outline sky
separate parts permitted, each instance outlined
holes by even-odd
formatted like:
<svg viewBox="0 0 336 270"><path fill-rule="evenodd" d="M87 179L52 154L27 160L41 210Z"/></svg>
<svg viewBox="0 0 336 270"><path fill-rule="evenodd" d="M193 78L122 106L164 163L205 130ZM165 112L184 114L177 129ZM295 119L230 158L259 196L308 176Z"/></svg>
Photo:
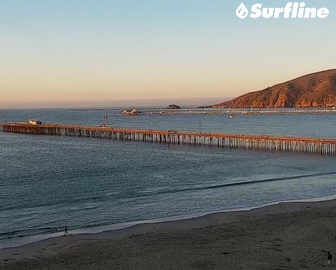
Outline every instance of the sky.
<svg viewBox="0 0 336 270"><path fill-rule="evenodd" d="M28 0L0 0L0 108L19 107L105 106L123 104L131 101L138 104L172 100L185 102L199 100L199 104L217 100L221 101L244 93L261 89L312 72L335 68L336 58L336 37L334 33L336 24L336 2L332 0L307 0L305 5L315 7L327 7L330 11L329 17L322 20L247 19L241 20L235 16L235 11L242 1L213 0ZM246 6L259 2L269 7L282 7L289 1L283 0L242 0Z"/></svg>

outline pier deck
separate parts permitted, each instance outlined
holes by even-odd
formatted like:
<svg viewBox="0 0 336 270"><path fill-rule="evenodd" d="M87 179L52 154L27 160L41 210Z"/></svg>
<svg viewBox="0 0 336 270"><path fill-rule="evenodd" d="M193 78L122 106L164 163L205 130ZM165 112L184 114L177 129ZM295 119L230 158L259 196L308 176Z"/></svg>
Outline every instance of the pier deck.
<svg viewBox="0 0 336 270"><path fill-rule="evenodd" d="M336 139L325 139L297 137L286 137L262 135L250 135L234 134L193 132L183 131L155 130L127 129L104 127L81 126L54 124L33 125L25 123L0 123L0 131L5 132L25 134L68 136L97 138L101 138L118 140L137 141L171 144L210 145L209 146L225 147L258 150L280 151L303 152L324 155L336 155Z"/></svg>

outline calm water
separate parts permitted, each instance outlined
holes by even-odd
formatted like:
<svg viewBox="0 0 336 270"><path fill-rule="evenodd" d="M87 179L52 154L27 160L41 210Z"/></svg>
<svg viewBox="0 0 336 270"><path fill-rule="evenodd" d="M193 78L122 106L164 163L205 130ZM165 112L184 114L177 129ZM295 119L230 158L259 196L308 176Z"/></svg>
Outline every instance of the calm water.
<svg viewBox="0 0 336 270"><path fill-rule="evenodd" d="M203 131L248 134L266 134L315 137L336 137L336 114L322 115L314 114L310 114L254 115L237 115L231 120L227 115L219 114L182 114L176 115L172 114L160 115L143 115L135 117L125 117L120 114L121 109L110 109L106 110L98 109L87 110L73 109L65 110L24 110L20 111L14 110L10 111L0 110L0 122L26 121L31 118L41 120L44 122L54 123L77 124L97 126L102 122L105 110L109 117L110 125L117 127L125 127L149 129L162 129ZM146 111L153 111L151 108Z"/></svg>
<svg viewBox="0 0 336 270"><path fill-rule="evenodd" d="M317 198L336 194L336 169L334 157L323 157L306 154L255 152L205 147L162 145L157 144L80 138L23 135L0 133L0 247L19 244L32 236L39 236L63 230L65 224L73 231L129 222L196 214L214 211L258 206L278 201ZM231 119L223 115L146 115L135 117L122 117L119 110L107 110L113 126L124 127L213 131L223 132L328 137L336 137L335 115L255 115L237 116ZM48 122L69 123L98 125L103 117L103 110L59 110L7 111L1 110L0 115L0 122L11 121L25 121L30 118L36 118Z"/></svg>

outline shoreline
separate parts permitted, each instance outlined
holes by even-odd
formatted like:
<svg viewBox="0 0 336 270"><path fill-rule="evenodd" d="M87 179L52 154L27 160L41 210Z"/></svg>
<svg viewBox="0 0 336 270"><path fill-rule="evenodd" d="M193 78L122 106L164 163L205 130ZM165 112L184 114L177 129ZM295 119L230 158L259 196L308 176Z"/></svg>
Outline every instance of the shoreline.
<svg viewBox="0 0 336 270"><path fill-rule="evenodd" d="M206 244L213 242L206 238L214 234L218 240L222 237L226 238L225 234L233 228L238 228L238 231L228 233L235 247L237 237L241 241L248 240L257 245L266 242L273 242L272 238L261 241L264 236L262 231L277 231L277 235L281 235L278 230L289 230L293 237L313 238L315 234L325 234L320 242L309 241L313 246L317 244L316 251L319 265L326 263L324 254L322 250L336 250L336 229L334 225L336 221L336 199L331 200L313 201L280 202L270 205L247 210L218 212L205 214L201 216L185 219L153 223L144 223L121 229L92 234L75 234L65 237L50 238L19 247L1 249L0 256L0 269L50 269L45 268L64 256L77 258L76 260L67 262L62 269L67 269L76 266L80 267L81 262L89 263L81 256L83 251L95 254L101 252L100 247L104 245L107 251L113 245L111 252L119 252L123 257L125 250L120 250L120 246L129 245L135 239L141 243L147 243L146 247L160 244L158 240L164 235L169 253L174 249L178 249L176 241L180 244L188 245L188 238L192 239L190 244L200 252L207 253ZM199 245L198 232L204 231L202 235L204 243ZM296 223L300 223L299 230L293 232L291 226ZM238 248L243 248L238 255L251 250L246 249L246 243ZM247 234L243 240L241 238L246 230L251 230L251 234ZM42 268L28 268L36 264L41 265ZM277 227L285 224L290 226L282 229ZM293 239L286 239L279 242L285 243ZM113 268L109 262L110 269L124 269L119 267ZM134 252L142 252L141 248L136 248ZM290 253L296 253L299 251L289 249ZM165 253L165 248L161 247L160 252ZM181 239L187 240L182 244ZM214 262L215 266L221 262ZM324 218L330 216L330 220ZM185 269L197 269L191 267ZM92 268L96 269L106 269L104 268ZM150 252L155 253L156 249ZM192 260L193 255L189 254ZM251 224L251 228L246 224ZM310 269L320 269L315 267ZM138 269L148 269L144 267ZM329 238L330 230L332 233Z"/></svg>
<svg viewBox="0 0 336 270"><path fill-rule="evenodd" d="M169 222L176 222L190 220L194 219L203 218L209 215L221 214L230 213L247 212L264 208L269 207L275 206L280 204L303 203L311 203L331 201L336 200L336 194L320 197L305 199L299 199L278 201L264 204L257 206L246 207L211 211L199 213L165 217L125 222L107 225L104 225L92 227L73 229L75 230L69 230L70 235L94 235L116 231L124 230L140 225L153 224L157 224ZM17 241L12 244L1 246L0 244L0 252L7 249L12 249L19 248L27 246L43 241L50 239L58 238L64 236L64 231L56 231L58 232L36 235L26 236L22 238L18 237L14 240L20 240L22 241Z"/></svg>

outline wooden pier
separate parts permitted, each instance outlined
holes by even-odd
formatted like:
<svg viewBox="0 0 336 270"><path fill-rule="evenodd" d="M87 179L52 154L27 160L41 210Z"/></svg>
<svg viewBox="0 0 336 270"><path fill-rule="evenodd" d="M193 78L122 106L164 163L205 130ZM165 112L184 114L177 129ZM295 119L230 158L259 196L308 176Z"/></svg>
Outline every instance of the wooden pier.
<svg viewBox="0 0 336 270"><path fill-rule="evenodd" d="M260 135L245 135L233 134L213 133L155 130L125 129L121 129L105 127L79 126L53 124L33 125L25 123L0 123L0 131L5 132L27 134L64 136L87 137L131 141L151 142L169 144L209 145L210 146L236 148L257 150L303 152L322 155L336 155L336 139L300 138L302 137L284 137Z"/></svg>

